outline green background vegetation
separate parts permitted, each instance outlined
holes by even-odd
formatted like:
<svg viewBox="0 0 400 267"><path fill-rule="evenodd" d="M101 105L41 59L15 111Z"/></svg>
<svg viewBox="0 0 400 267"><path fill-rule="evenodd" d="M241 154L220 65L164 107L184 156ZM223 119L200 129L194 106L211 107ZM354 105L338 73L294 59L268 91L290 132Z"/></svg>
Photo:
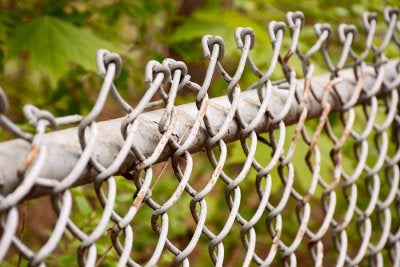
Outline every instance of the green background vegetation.
<svg viewBox="0 0 400 267"><path fill-rule="evenodd" d="M207 60L203 59L200 41L203 34L222 35L226 44L225 58L222 63L231 74L235 70L240 54L235 44L233 34L236 27L252 27L256 35L256 45L252 55L260 69L267 69L271 55L271 47L266 29L269 21L284 20L286 12L300 10L305 13L305 26L300 38L300 46L303 52L312 46L317 39L312 28L316 22L332 24L335 31L340 23L355 24L362 34L360 15L365 11L376 11L379 15L379 20L377 44L384 31L382 10L385 4L394 5L396 1L367 0L359 1L274 0L268 1L221 0L217 1L160 1L156 0L140 1L27 1L0 0L0 85L5 89L11 104L10 117L26 129L26 123L21 114L22 106L29 103L48 110L59 116L71 114L87 114L93 105L103 80L96 75L95 55L97 49L102 48L121 54L123 61L122 75L114 82L123 96L133 106L145 92L144 74L145 64L152 59L161 61L168 56L188 63L189 73L194 81L201 82L207 66ZM25 203L21 210L24 214L27 226L24 232L24 241L37 248L42 244L54 224L54 216L39 214L49 203L42 199ZM73 189L74 199L74 221L87 232L93 229L100 217L102 209L99 205L91 185ZM144 206L132 226L138 235L134 245L134 258L143 263L149 258L158 238L150 228L151 209ZM184 247L194 228L188 205L189 197L185 194L168 213L170 217L170 231L168 237ZM228 212L221 181L207 200L208 208L207 223L217 234L222 228ZM46 261L51 265L76 265L76 249L79 243L67 232L57 251ZM304 170L304 157L308 147L301 141L294 159L297 178L300 170L304 178L296 180L294 187L304 194L310 180L311 173ZM153 196L160 203L168 199L178 183L169 168L154 188ZM240 228L237 224L224 242L227 256L231 253L233 257L226 260L233 264L238 264L246 251L238 244ZM135 189L131 183L121 178L118 182L117 212L124 214L130 205ZM193 171L191 182L198 188L204 186L212 170L204 154L195 157L195 165L204 167ZM229 145L229 155L225 171L234 176L245 158L240 143L236 142ZM296 233L298 225L294 201L288 203L283 238L284 242L290 242ZM242 207L256 207L257 200L254 185L256 171L252 170L243 185ZM326 135L322 135L318 143L325 162L320 174L330 180L332 170L329 153L333 145ZM97 243L99 255L108 253L102 265L112 266L117 256L113 249L107 252L110 242L106 235ZM202 246L194 252L190 262L210 265L207 249L208 239L201 237ZM257 227L257 245L261 254L271 243L264 225ZM125 115L111 100L99 119L107 119ZM313 201L313 217L317 227L322 215L319 201L322 191L319 187ZM356 165L351 143L344 148L345 169L349 170ZM209 95L214 96L223 95L227 84L220 78L214 82ZM276 206L284 186L277 179L273 183L272 201ZM270 149L259 144L257 159L265 164L269 161ZM37 229L28 221L34 210L37 216L44 216L42 220L43 227ZM316 74L327 71L320 56L315 57ZM361 33L353 46L356 51L363 51L365 39ZM185 92L177 98L178 104L193 101L194 97ZM336 34L331 53L334 60L341 48ZM173 258L171 253L165 252L159 266L170 263ZM389 57L399 54L398 47L390 46L386 51ZM374 163L377 153L371 140L370 164ZM256 79L250 75L242 78L243 88ZM254 210L241 208L240 212L247 218L251 217ZM294 59L292 63L296 68L298 77L302 76L300 63ZM316 128L317 120L306 123L310 133ZM294 129L289 127L286 134L286 149ZM360 192L358 205L364 208L363 200L369 196ZM10 254L8 259L12 267L18 260L18 256ZM343 199L338 201L338 210L345 209L347 203ZM357 112L359 123L366 120L360 108ZM289 35L287 30L283 51L289 47ZM281 79L281 73L275 72L273 78ZM343 128L339 122L337 128L338 135ZM4 132L0 132L0 138L8 138ZM332 124L338 119L334 116L330 116ZM161 166L156 166L156 175L160 172ZM327 249L333 245L327 241ZM308 258L307 251L299 251L304 254ZM383 110L378 117L384 118ZM357 236L354 222L353 233Z"/></svg>

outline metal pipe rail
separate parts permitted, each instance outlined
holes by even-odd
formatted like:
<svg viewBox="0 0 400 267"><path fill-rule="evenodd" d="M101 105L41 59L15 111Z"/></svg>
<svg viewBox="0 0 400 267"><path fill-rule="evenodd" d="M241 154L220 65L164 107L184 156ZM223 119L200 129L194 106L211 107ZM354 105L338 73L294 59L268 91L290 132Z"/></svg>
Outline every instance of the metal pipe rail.
<svg viewBox="0 0 400 267"><path fill-rule="evenodd" d="M69 174L79 161L81 150L76 128L69 129L52 132L43 136L42 145L47 148L47 157L45 163L38 176L47 179L61 181ZM20 181L18 174L20 168L31 150L31 144L22 139L0 143L0 194L7 195L13 191ZM93 149L92 154L103 166L109 166L117 156L123 146L124 142L120 129L123 118L97 123L98 133ZM158 124L165 111L165 109L142 113L137 120L137 126L133 130L133 145L139 148L144 155L151 155L157 146L162 136L158 131ZM345 104L350 101L355 92L357 82L351 69L345 69L338 72L342 80L335 85L337 92L331 92L326 100L331 106L333 111L341 110ZM196 102L175 107L177 124L176 123L171 135L184 142L187 134L187 128L192 126L196 120L197 111ZM208 100L206 113L213 128L220 129L225 121L230 108L230 103L227 95ZM311 86L315 93L315 97L311 98L307 105L307 119L319 117L323 110L322 103L317 100L322 98L324 87L330 82L330 73L311 78ZM238 107L243 115L243 120L249 122L256 117L260 107L257 91L253 90L241 93ZM279 114L282 106L289 97L289 89L279 89L280 85L271 86L271 96L266 109L272 114ZM191 154L206 148L208 135L203 123L200 128L194 140L187 149ZM294 98L287 114L283 119L284 125L291 125L297 123L303 108ZM396 80L399 75L398 68L399 61L394 59L387 63L383 80L387 83L391 83ZM114 171L115 176L135 170L138 160L134 155L128 156L118 169ZM240 134L238 122L233 119L222 138L225 142L231 142L236 140ZM77 186L91 182L98 173L87 165L76 182ZM278 127L277 123L271 124L271 118L265 113L256 127L256 132L268 132L272 127ZM372 91L376 82L373 66L366 71L372 75L366 77L363 90L367 92ZM30 198L50 193L49 188L37 186L25 198ZM156 162L161 162L169 159L172 154L170 146L165 146ZM300 99L304 98L304 79L298 79L295 86ZM385 93L386 87L382 86L378 93ZM360 97L359 102L364 101Z"/></svg>

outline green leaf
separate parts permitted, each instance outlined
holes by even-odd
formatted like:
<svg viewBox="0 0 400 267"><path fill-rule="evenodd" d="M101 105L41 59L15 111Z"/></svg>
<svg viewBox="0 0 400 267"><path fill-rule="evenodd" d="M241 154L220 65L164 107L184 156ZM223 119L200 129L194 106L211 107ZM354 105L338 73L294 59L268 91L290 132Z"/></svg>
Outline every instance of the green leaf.
<svg viewBox="0 0 400 267"><path fill-rule="evenodd" d="M267 27L264 25L246 15L234 10L226 9L218 9L213 11L207 10L202 11L194 13L194 17L205 22L213 23L214 24L223 26L231 30L231 34L233 39L234 30L238 27L250 27L254 30L257 41L265 44L269 44L269 40L267 32Z"/></svg>
<svg viewBox="0 0 400 267"><path fill-rule="evenodd" d="M230 43L229 45L236 49L236 45L234 43L234 32L237 27L250 27L254 30L258 44L263 45L269 45L269 40L266 28L258 22L236 11L224 9L225 10L218 9L214 10L201 10L196 12L179 27L176 30L171 37L171 42L177 42L193 41L194 39L198 39L207 34L215 35L219 35L224 38L226 42ZM230 47L226 48L230 50Z"/></svg>
<svg viewBox="0 0 400 267"><path fill-rule="evenodd" d="M93 210L93 209L87 198L85 196L83 192L82 188L77 188L73 190L74 202L78 209L81 214L85 216L85 218L88 218L88 216Z"/></svg>
<svg viewBox="0 0 400 267"><path fill-rule="evenodd" d="M3 43L3 42L6 38L6 28L1 20L0 21L0 44Z"/></svg>
<svg viewBox="0 0 400 267"><path fill-rule="evenodd" d="M218 25L214 23L207 22L194 18L189 18L186 22L179 27L177 29L173 34L170 39L171 43L176 43L188 41L191 41L195 39L199 39L206 34L218 35L222 35L226 30L224 26Z"/></svg>
<svg viewBox="0 0 400 267"><path fill-rule="evenodd" d="M67 73L71 62L75 63L88 71L96 71L96 62L95 64L96 51L101 48L106 48L115 51L116 49L109 43L101 39L92 33L57 18L49 16L42 16L31 21L16 28L13 35L7 43L8 51L8 57L14 57L18 55L23 51L29 52L31 61L34 67L39 68L49 75L51 79L54 83Z"/></svg>
<svg viewBox="0 0 400 267"><path fill-rule="evenodd" d="M192 44L200 39L203 36L207 34L221 36L225 42L225 58L236 58L240 53L235 42L234 33L237 27L251 27L255 34L256 44L251 53L255 63L259 66L267 65L272 51L269 37L267 31L267 25L252 18L247 15L231 9L215 9L211 10L207 9L203 9L196 12L174 31L169 41L179 48L176 44L188 43ZM178 48L178 52L182 55L188 54L188 48L181 52ZM192 49L196 48L192 45ZM198 53L198 50L194 50Z"/></svg>

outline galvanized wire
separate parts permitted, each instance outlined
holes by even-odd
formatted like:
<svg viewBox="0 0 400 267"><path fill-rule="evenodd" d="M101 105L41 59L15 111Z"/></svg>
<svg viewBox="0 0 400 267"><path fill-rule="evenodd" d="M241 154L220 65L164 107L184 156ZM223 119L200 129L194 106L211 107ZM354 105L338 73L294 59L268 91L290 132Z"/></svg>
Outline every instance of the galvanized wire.
<svg viewBox="0 0 400 267"><path fill-rule="evenodd" d="M34 266L46 266L46 258L57 251L60 242L68 236L78 240L77 261L81 266L95 266L101 258L98 249L101 238L107 233L118 256L118 266L152 266L163 263L162 255L172 255L172 265L190 266L203 242L207 243L210 262L218 267L230 262L235 255L227 255L226 248L235 229L240 229L240 236L236 236L245 252L241 254L240 265L247 266L254 264L265 266L280 263L289 266L302 265L305 257L316 266L328 265L351 266L367 263L373 266L393 265L400 266L400 192L399 188L400 134L399 99L398 92L400 80L398 59L388 60L385 52L390 45L400 46L398 35L400 31L399 9L390 7L384 9L384 20L388 27L383 37L376 36L377 14L365 13L362 18L365 34L365 49L358 55L352 46L358 33L354 25L341 24L337 30L342 49L336 63L332 58L329 49L335 33L329 24L315 24L316 42L306 51L299 43L305 20L302 12L288 12L287 23L271 21L268 28L272 49L268 70L260 71L250 53L256 43L252 28L237 28L234 38L241 53L236 70L232 74L224 65L224 40L218 36L204 36L202 40L203 53L209 62L202 85L192 81L185 63L168 58L160 62L152 60L147 65L144 77L149 89L134 108L122 98L114 84L122 68L120 55L101 49L96 56L99 75L105 79L94 106L87 116L76 115L56 118L49 112L29 104L24 107L25 118L35 129L34 134L26 133L6 116L9 106L5 91L0 87L0 126L20 140L0 143L0 190L0 261L8 261L18 254ZM18 204L40 195L48 195L57 218L47 240L37 251L17 233L21 214ZM92 228L83 227L74 219L73 186L92 183L101 214ZM151 227L158 240L146 260L134 258L142 251L135 251L133 241L143 238L137 226L145 223L137 220L138 211L146 208L152 210ZM185 242L179 242L170 235L176 225L171 214L180 207L177 203L189 198L186 206L194 229L186 229ZM173 165L167 178L176 177L177 186L161 199L153 195L159 178L155 175L158 163L165 161ZM124 213L117 209L118 182L120 174L136 186L132 201ZM223 188L228 216L216 227L210 223L209 213L211 200ZM126 113L125 118L109 122L95 122L110 95ZM200 150L204 151L211 166L204 185L199 186L196 178L198 157L192 154ZM231 171L228 164L231 147L228 142L239 141L244 158L238 169ZM226 97L212 100L208 92L217 73L226 82ZM196 102L186 106L175 106L176 95L185 87L195 93ZM315 57L320 52L329 75L315 77ZM240 84L247 67L256 79L245 91ZM242 195L249 193L257 198L254 205L248 208ZM301 61L302 79L298 79L292 62L296 59ZM77 128L46 133L63 124L76 124ZM286 52L283 45L287 24L290 31L290 44ZM273 82L273 74L280 67L283 79ZM355 158L351 169L343 159ZM155 106L164 107L151 113L145 110ZM297 162L296 153L303 153L303 162ZM256 187L249 188L247 180L253 181ZM290 213L295 214L296 220L290 220ZM323 157L327 150L331 159ZM114 131L103 133L111 126ZM296 125L289 131L288 124Z"/></svg>

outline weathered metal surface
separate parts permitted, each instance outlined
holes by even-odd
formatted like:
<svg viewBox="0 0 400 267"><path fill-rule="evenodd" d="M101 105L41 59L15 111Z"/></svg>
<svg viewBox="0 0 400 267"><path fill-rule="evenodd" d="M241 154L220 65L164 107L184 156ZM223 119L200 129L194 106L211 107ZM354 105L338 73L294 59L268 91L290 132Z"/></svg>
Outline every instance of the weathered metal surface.
<svg viewBox="0 0 400 267"><path fill-rule="evenodd" d="M44 166L38 176L48 179L62 180L72 170L79 160L81 149L76 128L69 129L52 132L44 135L42 145L47 147L47 155ZM30 144L22 139L0 143L0 194L5 195L13 191L19 183L18 172L30 150ZM109 166L113 161L123 145L124 141L120 129L123 118L97 123L98 133L92 155L104 166ZM146 157L151 155L160 140L161 136L158 132L158 123L163 114L164 110L145 112L138 117L137 126L133 129L134 143ZM344 104L340 102L348 103L355 91L355 80L352 69L340 70L341 81L335 85L337 91L340 96L341 100L333 93L329 95L327 101L331 106L331 111L340 110ZM195 102L175 107L178 122L173 130L172 136L179 140L192 127L198 111ZM220 129L230 108L230 104L227 95L209 100L206 112L211 125L215 129ZM251 121L258 112L260 104L256 90L243 92L240 96L239 108L245 121ZM271 89L270 100L267 109L273 114L278 114L282 106L288 97L289 91L274 85ZM203 123L188 151L191 153L195 153L206 147L206 142L208 137L207 132ZM311 78L311 86L317 98L321 97L325 87L331 76L327 74ZM302 108L297 101L293 99L290 109L284 119L285 125L291 125L298 121ZM320 116L322 111L322 105L313 97L307 104L307 118L312 118ZM390 82L398 78L397 65L399 60L391 60L386 67L384 80ZM239 133L237 121L232 120L223 139L227 143L238 139ZM87 166L80 176L76 184L79 185L92 182L97 172ZM133 170L137 161L134 155L130 155L115 174L122 174ZM266 132L277 124L271 125L269 116L264 115L255 129L258 132ZM156 162L161 162L171 157L171 148L167 145ZM374 85L375 78L368 76L364 83L364 90L369 92ZM298 79L295 84L299 96L303 97L304 85L304 79ZM36 187L32 192L32 196L42 195L50 192L44 188ZM373 68L369 67L367 72L374 73ZM379 91L385 90L382 86Z"/></svg>

